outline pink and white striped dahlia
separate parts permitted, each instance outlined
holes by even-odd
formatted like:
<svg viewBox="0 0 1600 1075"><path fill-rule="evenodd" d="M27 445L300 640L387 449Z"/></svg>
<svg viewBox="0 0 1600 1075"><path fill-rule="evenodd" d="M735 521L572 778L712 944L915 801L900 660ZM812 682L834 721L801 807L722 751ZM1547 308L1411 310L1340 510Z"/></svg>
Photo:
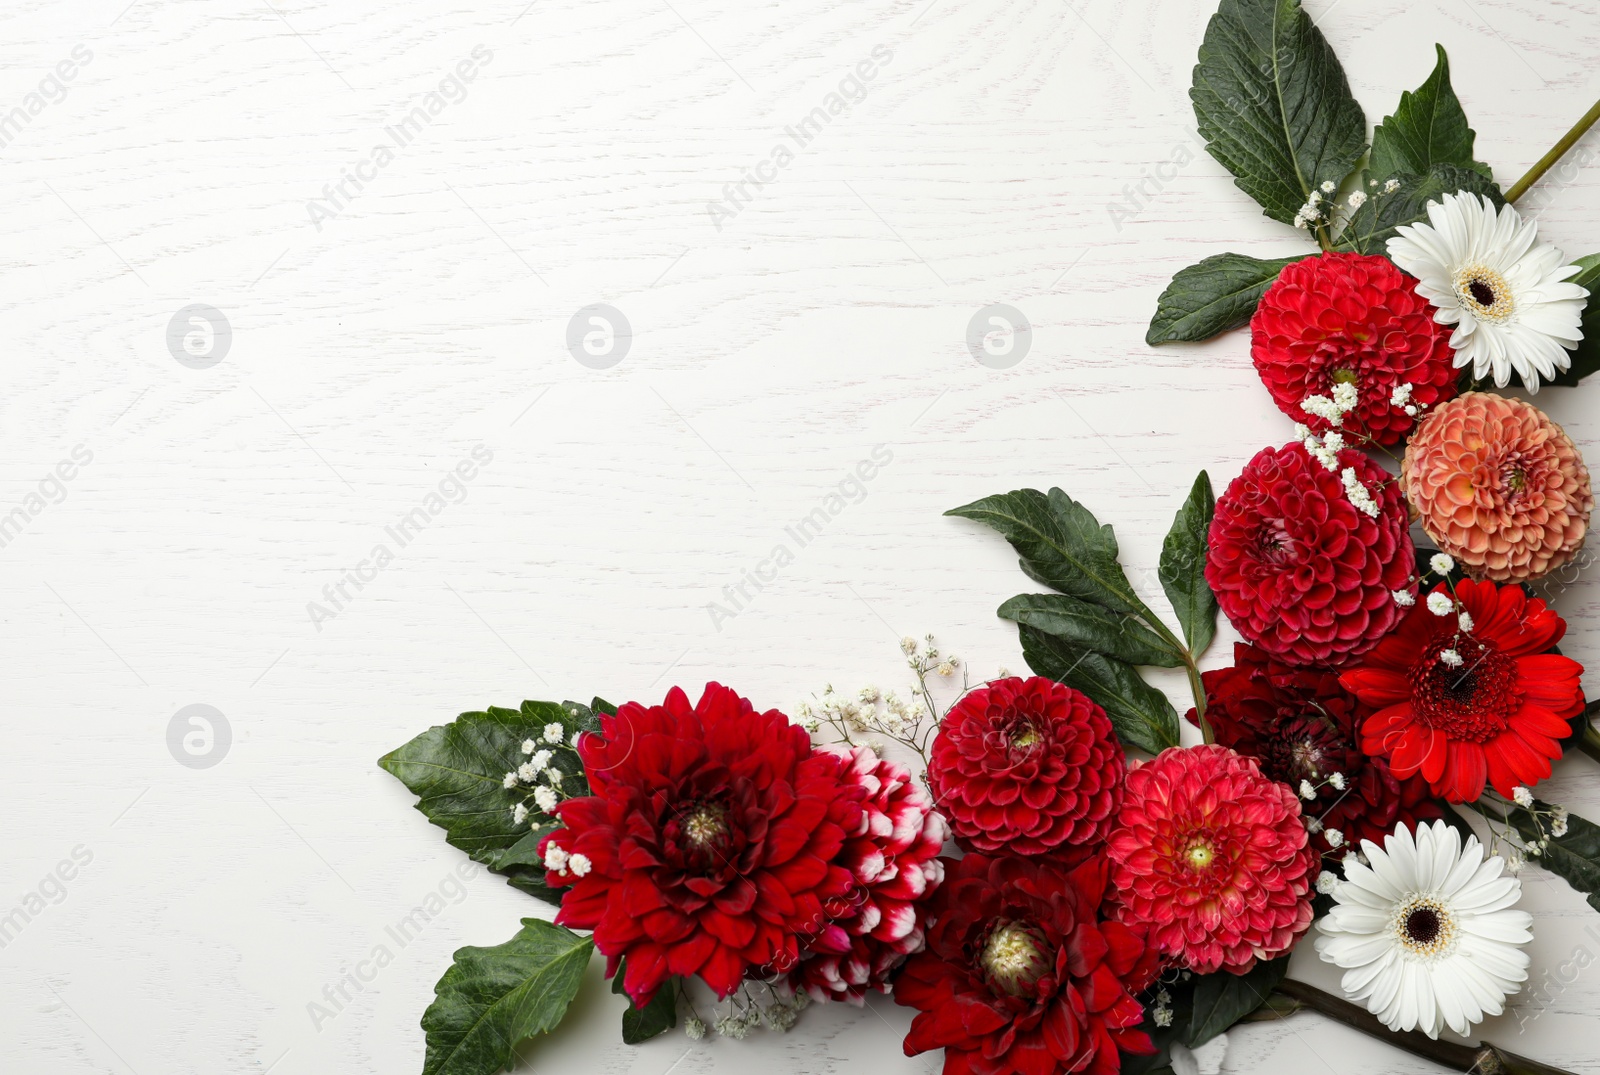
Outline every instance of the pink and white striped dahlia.
<svg viewBox="0 0 1600 1075"><path fill-rule="evenodd" d="M827 917L780 988L808 993L814 1000L845 1000L860 1006L868 990L889 991L889 978L907 956L923 949L926 902L944 879L944 862L938 857L949 834L945 819L933 809L932 799L904 765L878 757L870 748L855 747L844 757L847 767L841 781L865 789L861 820L834 861L850 872L856 884L848 895L824 903Z"/></svg>

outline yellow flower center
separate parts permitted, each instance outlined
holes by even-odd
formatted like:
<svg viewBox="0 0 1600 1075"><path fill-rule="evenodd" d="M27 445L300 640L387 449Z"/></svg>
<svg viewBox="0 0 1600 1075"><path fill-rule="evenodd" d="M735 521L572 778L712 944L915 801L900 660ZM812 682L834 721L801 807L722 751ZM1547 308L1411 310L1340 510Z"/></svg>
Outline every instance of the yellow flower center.
<svg viewBox="0 0 1600 1075"><path fill-rule="evenodd" d="M1458 935L1455 915L1447 906L1432 896L1414 894L1400 903L1391 917L1391 927L1404 952L1413 957L1429 960L1449 954L1456 946Z"/></svg>
<svg viewBox="0 0 1600 1075"><path fill-rule="evenodd" d="M1215 861L1216 851L1206 842L1197 842L1189 847L1184 854L1184 858L1190 867L1198 872L1206 869Z"/></svg>
<svg viewBox="0 0 1600 1075"><path fill-rule="evenodd" d="M1510 320L1515 310L1515 303L1509 286L1501 274L1480 264L1465 267L1457 271L1454 278L1455 291L1463 305L1479 320L1500 324Z"/></svg>
<svg viewBox="0 0 1600 1075"><path fill-rule="evenodd" d="M1046 970L1043 954L1040 949L1041 937L1022 923L1007 922L1000 925L991 933L979 961L995 986L1013 996L1025 996Z"/></svg>

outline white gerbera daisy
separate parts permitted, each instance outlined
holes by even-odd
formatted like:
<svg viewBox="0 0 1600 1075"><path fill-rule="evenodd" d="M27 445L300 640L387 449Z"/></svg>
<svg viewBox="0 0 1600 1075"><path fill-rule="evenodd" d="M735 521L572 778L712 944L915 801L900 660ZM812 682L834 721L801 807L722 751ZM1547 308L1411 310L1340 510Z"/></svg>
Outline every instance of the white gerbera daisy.
<svg viewBox="0 0 1600 1075"><path fill-rule="evenodd" d="M1334 890L1336 905L1320 923L1316 947L1323 960L1345 968L1341 985L1350 999L1361 1002L1393 1031L1420 1029L1433 1039L1445 1025L1463 1036L1483 1017L1502 1013L1505 997L1518 991L1527 978L1528 956L1520 947L1531 940L1531 915L1514 907L1522 891L1516 878L1503 875L1504 859L1485 856L1476 837L1468 837L1464 848L1459 833L1442 820L1418 826L1414 838L1402 823L1380 848L1369 840L1361 843L1371 868L1345 859L1346 880Z"/></svg>
<svg viewBox="0 0 1600 1075"><path fill-rule="evenodd" d="M1510 204L1499 208L1481 195L1461 192L1427 204L1429 223L1401 226L1387 244L1388 255L1401 269L1418 278L1416 291L1436 308L1435 321L1456 326L1451 339L1457 369L1471 365L1475 379L1493 373L1496 386L1506 387L1514 370L1530 391L1570 367L1570 351L1583 338L1580 324L1588 294L1584 288L1568 281L1579 272L1554 245L1536 243L1537 224L1523 219Z"/></svg>

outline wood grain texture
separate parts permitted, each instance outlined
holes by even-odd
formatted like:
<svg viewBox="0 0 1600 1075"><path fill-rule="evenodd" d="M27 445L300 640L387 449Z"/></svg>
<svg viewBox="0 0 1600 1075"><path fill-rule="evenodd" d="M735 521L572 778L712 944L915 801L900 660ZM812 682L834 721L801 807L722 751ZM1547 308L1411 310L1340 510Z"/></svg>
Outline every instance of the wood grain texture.
<svg viewBox="0 0 1600 1075"><path fill-rule="evenodd" d="M93 457L0 553L0 651L6 655L9 777L1 786L0 916L78 847L93 857L0 952L0 1026L8 1068L40 1075L83 1072L384 1073L420 1068L420 1015L456 946L499 944L536 905L485 874L456 887L458 857L375 758L461 710L534 698L644 698L718 677L768 705L790 705L826 684L898 683L897 637L930 630L981 674L1020 663L1014 630L993 609L1026 584L1004 544L942 510L1020 485L1062 484L1117 528L1131 576L1153 597L1161 536L1200 466L1222 486L1254 451L1291 433L1255 381L1244 336L1152 350L1141 343L1157 294L1176 269L1224 249L1271 258L1302 249L1297 233L1266 220L1199 147L1185 92L1210 5L1166 0L888 0L754 4L712 0L497 0L485 4L16 0L0 16L0 117L82 46L93 56L0 150L0 335L0 517L82 445ZM1509 184L1596 98L1600 16L1588 0L1310 0L1373 123L1432 69L1434 40L1444 43L1483 158ZM691 1045L679 1034L630 1049L597 969L574 1017L521 1070L677 1075L744 1071L930 1073L936 1061L900 1055L907 1014L890 1004L808 1011L794 1033ZM1592 1073L1600 922L1562 883L1528 871L1537 987L1486 1031L1518 1052ZM1226 1071L1426 1072L1434 1068L1309 1016L1237 1030ZM735 618L716 625L706 610L879 444L893 459ZM708 210L877 47L891 52L864 92L718 228ZM307 612L480 444L493 459L320 630ZM478 48L477 74L320 229L308 210ZM1573 167L1529 198L1547 234L1575 255L1600 249L1600 168ZM1006 371L975 363L965 339L974 312L997 301L1022 309L1033 327L1031 352ZM328 1020L307 1011L433 892L446 908ZM567 353L568 319L593 302L623 310L634 336L621 365L596 372ZM192 302L223 310L234 336L223 362L190 370L168 353L167 322ZM225 713L233 743L220 765L192 770L168 753L168 722L191 702ZM1560 595L1572 653L1600 655L1600 591L1587 575ZM1600 444L1600 382L1539 396L1582 445ZM1583 758L1564 763L1548 797L1600 817L1600 778ZM1327 988L1337 981L1305 951L1293 972ZM1130 212L1123 190L1154 174L1160 188ZM1225 629L1206 663L1219 664L1235 636Z"/></svg>

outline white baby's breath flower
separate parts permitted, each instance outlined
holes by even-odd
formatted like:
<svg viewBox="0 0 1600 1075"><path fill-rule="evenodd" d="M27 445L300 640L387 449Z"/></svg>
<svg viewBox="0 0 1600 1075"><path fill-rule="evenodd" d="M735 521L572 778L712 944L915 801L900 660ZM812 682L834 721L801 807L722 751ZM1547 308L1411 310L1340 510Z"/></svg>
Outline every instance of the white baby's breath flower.
<svg viewBox="0 0 1600 1075"><path fill-rule="evenodd" d="M1337 426L1342 424L1344 412L1336 402L1328 397L1320 394L1310 394L1300 404L1301 410L1310 415L1321 418L1333 425Z"/></svg>
<svg viewBox="0 0 1600 1075"><path fill-rule="evenodd" d="M1332 386L1332 400L1342 413L1347 413L1355 409L1358 404L1359 395L1357 384L1353 381L1341 381Z"/></svg>
<svg viewBox="0 0 1600 1075"><path fill-rule="evenodd" d="M1407 608L1411 607L1415 604L1416 598L1410 591L1404 590L1396 590L1391 593L1395 603L1401 607Z"/></svg>
<svg viewBox="0 0 1600 1075"><path fill-rule="evenodd" d="M552 723L545 726L543 734L544 741L551 744L560 744L564 741L565 735L565 731L563 725L556 723Z"/></svg>
<svg viewBox="0 0 1600 1075"><path fill-rule="evenodd" d="M1475 622L1469 612L1462 610L1458 615L1458 625L1461 631L1469 633L1474 630Z"/></svg>
<svg viewBox="0 0 1600 1075"><path fill-rule="evenodd" d="M515 787L518 781L518 772L514 771L505 773L502 783L503 788L510 789Z"/></svg>
<svg viewBox="0 0 1600 1075"><path fill-rule="evenodd" d="M522 764L517 771L517 775L520 780L526 783L531 783L537 779L538 771L530 761Z"/></svg>
<svg viewBox="0 0 1600 1075"><path fill-rule="evenodd" d="M1391 393L1390 402L1392 406L1403 407L1411 401L1415 386L1409 382L1403 382L1395 385Z"/></svg>
<svg viewBox="0 0 1600 1075"><path fill-rule="evenodd" d="M553 842L547 844L544 852L543 863L548 870L559 872L564 872L568 863L568 853Z"/></svg>
<svg viewBox="0 0 1600 1075"><path fill-rule="evenodd" d="M1359 209L1367 200L1367 194L1362 191L1354 191L1348 197L1348 204L1351 209Z"/></svg>
<svg viewBox="0 0 1600 1075"><path fill-rule="evenodd" d="M529 813L528 809L525 803L518 802L513 808L513 821L515 825L520 826L526 821Z"/></svg>
<svg viewBox="0 0 1600 1075"><path fill-rule="evenodd" d="M1312 784L1308 780L1302 779L1299 786L1299 794L1303 799L1310 800L1316 798L1316 791Z"/></svg>
<svg viewBox="0 0 1600 1075"><path fill-rule="evenodd" d="M1338 887L1340 880L1334 872L1323 870L1316 879L1316 887L1319 893L1330 894Z"/></svg>
<svg viewBox="0 0 1600 1075"><path fill-rule="evenodd" d="M1337 790L1344 790L1346 786L1346 778L1342 772L1334 772L1328 778L1328 783Z"/></svg>
<svg viewBox="0 0 1600 1075"><path fill-rule="evenodd" d="M1493 375L1496 384L1504 388L1516 373L1531 392L1571 367L1571 351L1583 339L1581 320L1589 293L1570 279L1581 271L1552 245L1537 242L1537 223L1523 219L1512 205L1498 206L1482 195L1459 191L1427 205L1428 222L1399 227L1386 246L1389 256L1400 268L1418 279L1415 291L1435 307L1435 321L1456 326L1451 338L1457 368L1471 367L1475 379Z"/></svg>
<svg viewBox="0 0 1600 1075"><path fill-rule="evenodd" d="M1513 788L1513 800L1518 805L1524 808L1531 808L1535 800L1529 788L1519 785Z"/></svg>
<svg viewBox="0 0 1600 1075"><path fill-rule="evenodd" d="M548 814L554 809L559 802L559 798L555 790L547 786L539 786L533 793L536 804L541 811Z"/></svg>
<svg viewBox="0 0 1600 1075"><path fill-rule="evenodd" d="M1333 193L1337 188L1337 184L1331 180L1325 180L1319 185L1322 192L1329 194Z"/></svg>
<svg viewBox="0 0 1600 1075"><path fill-rule="evenodd" d="M1442 617L1450 614L1455 608L1455 603L1453 599L1448 593L1440 592L1434 592L1427 597L1427 608L1433 615Z"/></svg>
<svg viewBox="0 0 1600 1075"><path fill-rule="evenodd" d="M1431 571L1435 574L1442 576L1448 576L1455 568L1455 562L1452 557L1447 554L1441 552L1431 555L1429 562Z"/></svg>
<svg viewBox="0 0 1600 1075"><path fill-rule="evenodd" d="M570 856L568 867L572 874L580 878L587 875L591 869L591 862L586 856L580 853L575 853Z"/></svg>
<svg viewBox="0 0 1600 1075"><path fill-rule="evenodd" d="M1439 660L1448 667L1455 668L1461 667L1464 663L1462 656L1454 649L1445 649L1439 653Z"/></svg>
<svg viewBox="0 0 1600 1075"><path fill-rule="evenodd" d="M1341 830L1329 828L1323 835L1330 847L1336 849L1344 844L1344 837Z"/></svg>
<svg viewBox="0 0 1600 1075"><path fill-rule="evenodd" d="M530 738L523 741L521 745L521 753L530 755L536 750L536 744L534 740Z"/></svg>
<svg viewBox="0 0 1600 1075"><path fill-rule="evenodd" d="M527 764L531 767L532 771L536 774L544 770L548 766L553 755L551 751L547 749L542 749L535 752Z"/></svg>
<svg viewBox="0 0 1600 1075"><path fill-rule="evenodd" d="M1341 478L1347 498L1355 508L1371 517L1376 518L1380 512L1380 508L1360 479L1354 467L1350 466L1342 469Z"/></svg>
<svg viewBox="0 0 1600 1075"><path fill-rule="evenodd" d="M1392 178L1384 182L1383 191L1384 195L1392 193L1398 189L1400 185L1400 180Z"/></svg>

